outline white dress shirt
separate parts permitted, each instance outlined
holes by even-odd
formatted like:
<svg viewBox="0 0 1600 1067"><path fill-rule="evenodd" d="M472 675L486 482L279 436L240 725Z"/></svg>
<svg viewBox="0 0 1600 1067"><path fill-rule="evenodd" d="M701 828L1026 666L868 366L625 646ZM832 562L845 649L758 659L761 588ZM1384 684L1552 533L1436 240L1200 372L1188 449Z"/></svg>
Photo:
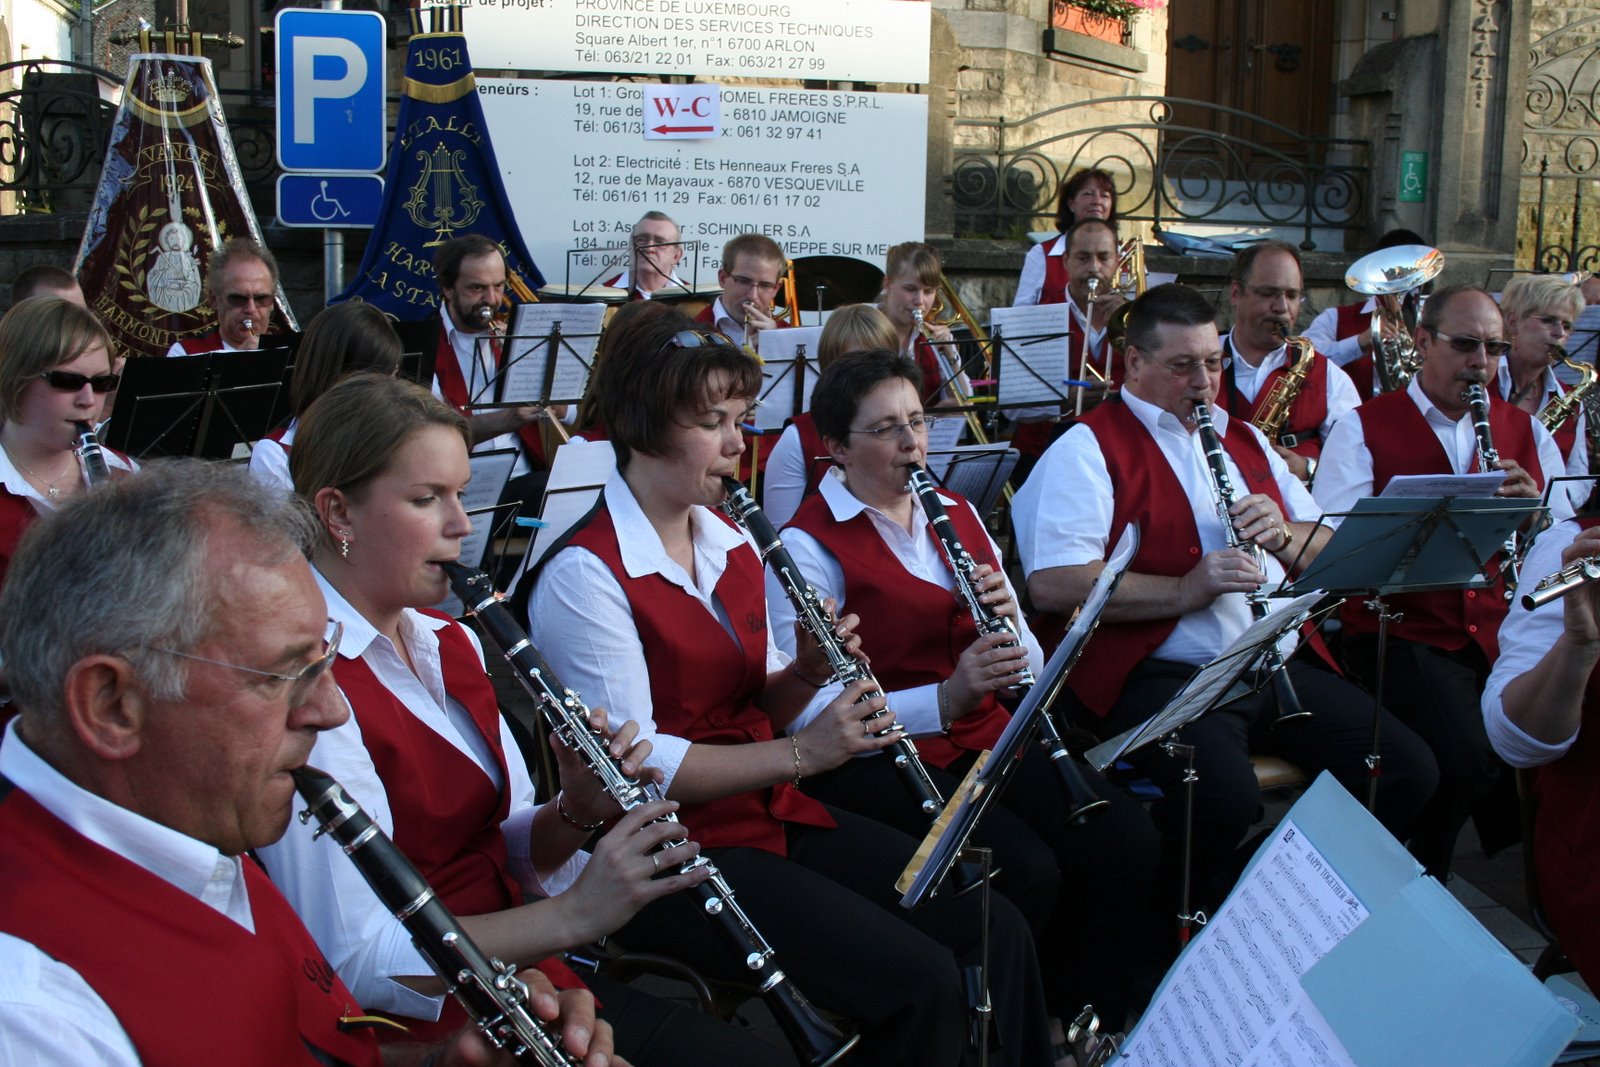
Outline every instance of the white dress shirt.
<svg viewBox="0 0 1600 1067"><path fill-rule="evenodd" d="M497 376L500 372L489 331L469 332L458 329L448 305L441 305L441 318L448 342L456 357L462 380L466 383L469 403L490 403L497 399ZM478 443L471 451L478 452L515 448L517 457L510 476L514 478L529 473L531 469L520 436L514 432L499 435ZM434 395L443 398L436 373L432 389Z"/></svg>
<svg viewBox="0 0 1600 1067"><path fill-rule="evenodd" d="M38 512L43 514L54 509L55 505L47 496L29 483L4 448L0 448L0 486L11 495L29 500ZM109 449L102 449L102 454L109 468L114 470L137 471L139 466L135 461L125 458ZM81 465L75 467L76 474L68 470L57 483L75 476L82 479Z"/></svg>
<svg viewBox="0 0 1600 1067"><path fill-rule="evenodd" d="M1342 339L1337 339L1339 307L1329 307L1318 313L1303 334L1314 343L1315 349L1342 367L1363 356L1360 344L1361 333ZM1368 297L1362 306L1361 314L1369 318L1377 306L1375 297ZM1365 326L1362 333L1368 332Z"/></svg>
<svg viewBox="0 0 1600 1067"><path fill-rule="evenodd" d="M252 444L248 468L251 475L264 485L279 487L290 492L294 491L289 466L289 447L293 443L298 427L298 419L292 419L280 441L264 438Z"/></svg>
<svg viewBox="0 0 1600 1067"><path fill-rule="evenodd" d="M686 293L691 291L687 283L673 271L667 284L662 286L662 290ZM605 284L614 288L628 289L631 281L631 270L625 270ZM651 291L640 289L637 294L644 299L650 299L653 295Z"/></svg>
<svg viewBox="0 0 1600 1067"><path fill-rule="evenodd" d="M588 549L569 544L548 561L530 600L529 634L563 684L576 690L590 707L604 707L611 723L634 719L639 725L638 739L652 741L653 750L647 764L662 769L667 793L692 742L685 738L659 732L653 714L648 662L624 590L606 563ZM695 573L692 577L668 555L660 538L640 508L620 472L612 472L603 493L616 533L623 567L630 579L657 574L695 599L707 611L703 640L719 640L717 629L737 641L728 614L713 590L727 566L728 554L748 540L703 506L692 509ZM783 669L791 659L776 646L769 618L765 656L769 673Z"/></svg>
<svg viewBox="0 0 1600 1067"><path fill-rule="evenodd" d="M167 358L184 357L192 355L198 355L244 351L255 351L259 349L240 349L233 346L218 334L218 347L199 353L191 353L186 350L181 342L176 342L171 346L166 354Z"/></svg>
<svg viewBox="0 0 1600 1067"><path fill-rule="evenodd" d="M1225 378L1230 374L1240 394L1250 403L1254 403L1269 375L1287 363L1287 344L1281 345L1263 358L1259 366L1253 366L1238 354L1231 330L1224 340L1224 351L1234 356L1228 371L1224 372ZM1325 416L1318 428L1318 434L1324 442L1337 421L1360 404L1360 397L1349 375L1330 359L1324 362L1327 404Z"/></svg>
<svg viewBox="0 0 1600 1067"><path fill-rule="evenodd" d="M252 932L253 918L240 857L226 856L209 845L136 814L74 784L38 756L18 737L15 719L7 726L0 750L0 773L79 834L127 859ZM141 1060L113 1011L76 971L25 941L0 932L0 1032L3 1036L4 1062L12 1067L137 1067Z"/></svg>
<svg viewBox="0 0 1600 1067"><path fill-rule="evenodd" d="M1084 565L1104 560L1120 530L1112 530L1114 491L1105 459L1092 429L1080 423L1055 441L1013 500L1011 512L1024 574L1055 567ZM1226 548L1227 536L1217 512L1210 474L1198 433L1191 433L1176 416L1124 390L1122 395L1130 413L1152 434L1193 508L1203 554ZM1169 637L1151 655L1156 658L1197 665L1210 662L1254 620L1244 593L1226 593L1205 608L1181 616ZM1314 522L1319 512L1309 493L1254 427L1241 420L1239 429L1254 435L1264 452L1285 507L1287 521ZM1282 564L1269 553L1264 553L1267 591L1281 584L1285 573ZM1223 453L1237 494L1246 495L1246 482L1230 455ZM1227 435L1231 420L1223 409L1211 409L1218 434Z"/></svg>
<svg viewBox="0 0 1600 1067"><path fill-rule="evenodd" d="M741 346L745 345L746 341L742 312L737 318L727 311L719 295L712 303L712 320L713 328L724 335L736 345Z"/></svg>
<svg viewBox="0 0 1600 1067"><path fill-rule="evenodd" d="M841 472L834 470L822 478L820 492L836 522L846 523L864 512L878 536L911 577L950 590L953 598L956 580L933 533L928 528L919 498L912 501L919 528L915 534L909 533L895 520L856 498L846 486ZM819 601L835 598L839 616L849 611L845 574L836 557L807 532L792 527L783 531L782 538L803 578L816 590ZM897 719L914 738L941 733L937 682L885 694ZM769 566L766 576L768 609L777 642L786 653L794 655L796 611ZM793 734L808 725L833 698L828 688L819 692L786 732ZM1030 668L1041 670L1044 662L1043 650L1023 620L1019 619ZM971 505L940 493L946 508L965 507L981 527L981 520ZM998 561L1002 554L985 532L989 549ZM1006 587L1015 602L1020 603L1007 578ZM863 649L870 657L872 648Z"/></svg>
<svg viewBox="0 0 1600 1067"><path fill-rule="evenodd" d="M1315 481L1315 501L1326 513L1347 512L1353 508L1357 500L1374 495L1374 474L1373 459L1365 441L1362 420L1358 417L1341 419L1325 442ZM1423 392L1419 378L1414 377L1405 391L1422 414L1451 463L1450 473L1465 475L1477 457L1477 445L1470 414L1466 413L1453 420L1437 408ZM1563 473L1563 462L1558 449L1548 432L1535 421L1533 428L1544 482ZM1557 493L1551 501L1551 518L1557 521L1572 515L1572 506L1565 495ZM1343 519L1329 518L1329 525L1337 527Z"/></svg>
<svg viewBox="0 0 1600 1067"><path fill-rule="evenodd" d="M1067 248L1066 234L1062 234L1032 246L1026 254L1013 306L1036 305L1040 303L1043 287L1047 272L1047 256L1064 256Z"/></svg>
<svg viewBox="0 0 1600 1067"><path fill-rule="evenodd" d="M444 998L421 995L397 980L407 976L433 976L433 970L413 945L409 934L377 897L348 857L329 840L314 839L315 827L293 820L282 840L257 854L312 933L330 963L363 1007L426 1020L438 1019ZM507 787L487 742L466 708L445 693L438 632L454 624L407 609L402 617L400 630L418 674L411 673L392 643L361 616L319 573L316 577L328 604L329 618L345 625L338 656L363 660L382 684L425 724L481 768L498 788L510 788L509 815L500 825L507 844L509 869L530 899L559 892L574 881L586 857L578 852L556 871L534 871L529 854L529 829L536 810L533 784L519 748L502 717L499 730L510 780ZM364 744L357 713L342 726L320 733L308 762L335 777L386 834L394 834L393 812L387 797L387 786L380 777ZM476 636L464 630L477 649Z"/></svg>
<svg viewBox="0 0 1600 1067"><path fill-rule="evenodd" d="M814 458L805 456L799 431L792 424L785 427L768 458L767 465L761 480L762 508L775 527L780 529L794 516L803 500L809 467Z"/></svg>
<svg viewBox="0 0 1600 1067"><path fill-rule="evenodd" d="M1561 554L1582 531L1575 521L1565 520L1539 535L1525 559L1516 598L1499 631L1500 652L1489 677L1481 702L1487 736L1496 752L1513 767L1524 768L1546 764L1563 756L1577 739L1577 731L1563 741L1550 745L1534 738L1507 719L1503 701L1505 688L1515 679L1535 668L1561 637L1564 627L1564 602L1558 598L1530 612L1520 608L1521 595L1530 592L1541 578L1562 569Z"/></svg>
<svg viewBox="0 0 1600 1067"><path fill-rule="evenodd" d="M1574 442L1569 452L1564 458L1564 475L1583 477L1590 474L1586 417L1584 408L1581 403L1571 421L1575 431ZM1541 411L1553 398L1566 392L1551 366L1544 372L1539 407ZM1497 383L1500 397L1508 401L1514 389L1509 359L1502 359L1499 365ZM1590 494L1592 482L1570 482L1566 488L1574 509L1580 509Z"/></svg>

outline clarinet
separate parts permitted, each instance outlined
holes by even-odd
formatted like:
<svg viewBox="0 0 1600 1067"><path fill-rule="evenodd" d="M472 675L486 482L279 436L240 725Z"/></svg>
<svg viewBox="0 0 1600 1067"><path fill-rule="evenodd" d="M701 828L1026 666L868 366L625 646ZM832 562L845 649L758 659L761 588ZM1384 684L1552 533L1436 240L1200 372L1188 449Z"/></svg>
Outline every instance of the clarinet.
<svg viewBox="0 0 1600 1067"><path fill-rule="evenodd" d="M798 622L820 645L829 663L833 680L846 685L862 680L872 681L876 689L863 695L860 702L884 695L865 663L846 652L823 609L815 590L804 579L773 525L747 489L732 478L723 477L727 488L730 515L754 538L761 561L771 567L796 612ZM893 764L925 815L931 820L939 815L945 802L922 761L913 741L903 735L904 727L897 723L892 729L900 735L891 747ZM874 717L886 714L880 710Z"/></svg>
<svg viewBox="0 0 1600 1067"><path fill-rule="evenodd" d="M1500 457L1494 444L1489 417L1489 398L1483 383L1473 382L1460 395L1469 406L1477 451L1479 471L1485 473L1493 471ZM1507 560L1501 570L1506 579L1504 596L1507 601L1513 599L1520 574L1520 566L1526 548L1517 532L1513 531L1502 546Z"/></svg>
<svg viewBox="0 0 1600 1067"><path fill-rule="evenodd" d="M440 563L454 591L513 668L517 680L534 699L550 730L578 755L624 812L661 798L658 789L622 773L620 759L611 755L605 742L591 725L589 710L577 692L564 686L505 606L485 572L454 562ZM836 1062L857 1043L859 1035L845 1035L820 1015L777 965L774 951L740 907L723 874L702 854L679 866L678 873L709 869L710 877L693 888L708 918L744 961L766 1003L801 1061L811 1067L825 1067ZM671 812L656 821L678 822Z"/></svg>
<svg viewBox="0 0 1600 1067"><path fill-rule="evenodd" d="M965 606L980 634L1008 634L1011 639L1003 647L1015 647L1020 641L1018 630L1010 618L993 611L981 601L975 583L976 562L957 534L932 479L920 465L910 464L908 487L917 497L955 578L957 599ZM1046 708L1036 719L1040 742L1057 771L1069 804L1069 822L1079 824L1108 807L1108 802L1095 793L1073 759L1049 712ZM1036 680L1031 668L1024 668L1018 691L1024 693L1034 685Z"/></svg>
<svg viewBox="0 0 1600 1067"><path fill-rule="evenodd" d="M110 474L104 455L104 451L95 432L94 426L89 421L76 421L75 425L76 435L74 449L81 468L85 485L91 488L110 479Z"/></svg>
<svg viewBox="0 0 1600 1067"><path fill-rule="evenodd" d="M487 956L472 940L407 857L330 775L307 765L291 772L297 789L309 806L299 816L303 823L317 819L316 837L328 833L339 843L382 902L406 928L423 956L494 1047L511 1054L517 1063L545 1067L576 1067L581 1062L565 1052L558 1037L549 1033L527 1008L528 988L516 975L516 967Z"/></svg>
<svg viewBox="0 0 1600 1067"><path fill-rule="evenodd" d="M1193 405L1194 418L1212 481L1216 511L1224 530L1228 547L1247 551L1253 557L1257 570L1265 571L1265 552L1258 544L1243 541L1233 523L1231 511L1236 499L1235 491L1226 467L1224 450L1214 425L1209 405L1197 400ZM1281 652L1274 641L1265 657L1264 664L1270 675L1278 708L1275 726L1312 715L1302 705L1287 673ZM1265 596L1259 588L1246 595L1253 618L1260 619L1270 613Z"/></svg>

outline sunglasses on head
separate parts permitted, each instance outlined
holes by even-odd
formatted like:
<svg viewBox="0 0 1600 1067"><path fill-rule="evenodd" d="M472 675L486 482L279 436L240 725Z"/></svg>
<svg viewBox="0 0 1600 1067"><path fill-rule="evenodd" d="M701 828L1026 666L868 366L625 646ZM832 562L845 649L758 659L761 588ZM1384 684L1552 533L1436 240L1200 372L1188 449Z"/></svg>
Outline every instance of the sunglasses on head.
<svg viewBox="0 0 1600 1067"><path fill-rule="evenodd" d="M738 346L729 338L719 332L713 331L704 332L688 330L677 333L663 345L657 354L658 358L674 349L681 349L705 347L724 347L738 350Z"/></svg>
<svg viewBox="0 0 1600 1067"><path fill-rule="evenodd" d="M90 376L75 372L60 370L53 370L41 373L39 377L47 382L54 389L66 392L79 392L87 383L95 394L103 394L116 389L120 382L120 375L115 373L104 373Z"/></svg>

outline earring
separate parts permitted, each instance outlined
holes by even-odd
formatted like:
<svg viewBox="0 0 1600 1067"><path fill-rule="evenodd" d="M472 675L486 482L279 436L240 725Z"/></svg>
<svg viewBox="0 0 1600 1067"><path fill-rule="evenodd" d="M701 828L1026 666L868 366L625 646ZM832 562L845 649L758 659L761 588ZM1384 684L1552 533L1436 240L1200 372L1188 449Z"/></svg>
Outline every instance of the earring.
<svg viewBox="0 0 1600 1067"><path fill-rule="evenodd" d="M341 536L339 540L339 551L341 559L348 560L350 551L350 540L346 537Z"/></svg>

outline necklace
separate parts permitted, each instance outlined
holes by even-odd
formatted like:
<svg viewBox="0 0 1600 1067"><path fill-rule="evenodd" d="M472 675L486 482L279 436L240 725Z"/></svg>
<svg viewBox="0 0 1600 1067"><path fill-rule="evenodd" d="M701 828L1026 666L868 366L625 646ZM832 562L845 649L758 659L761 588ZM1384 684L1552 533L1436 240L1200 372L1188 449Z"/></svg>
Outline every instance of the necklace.
<svg viewBox="0 0 1600 1067"><path fill-rule="evenodd" d="M36 481L42 483L48 498L52 501L58 500L61 495L61 489L57 487L56 483L66 476L74 463L70 456L68 462L54 478L46 478L22 462L4 445L0 444L11 461L25 473Z"/></svg>

